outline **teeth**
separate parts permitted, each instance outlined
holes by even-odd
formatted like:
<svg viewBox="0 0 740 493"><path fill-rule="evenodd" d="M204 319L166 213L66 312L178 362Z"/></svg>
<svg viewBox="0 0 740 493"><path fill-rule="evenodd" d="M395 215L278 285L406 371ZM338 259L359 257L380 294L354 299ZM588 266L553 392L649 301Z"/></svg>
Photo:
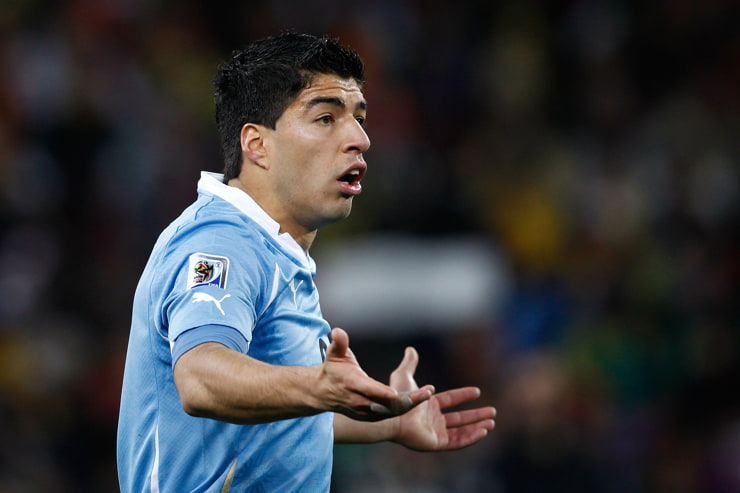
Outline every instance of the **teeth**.
<svg viewBox="0 0 740 493"><path fill-rule="evenodd" d="M356 169L349 172L350 175L359 175L359 170Z"/></svg>

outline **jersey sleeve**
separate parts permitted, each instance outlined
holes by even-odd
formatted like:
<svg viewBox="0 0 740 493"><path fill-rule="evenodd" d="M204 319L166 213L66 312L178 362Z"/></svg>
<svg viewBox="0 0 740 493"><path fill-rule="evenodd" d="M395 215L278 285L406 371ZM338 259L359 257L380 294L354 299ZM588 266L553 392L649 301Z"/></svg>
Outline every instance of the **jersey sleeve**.
<svg viewBox="0 0 740 493"><path fill-rule="evenodd" d="M235 351L246 353L248 349L248 344L242 333L234 328L221 325L204 325L181 333L175 340L172 346L172 356L173 368L180 357L186 352L198 345L208 342L216 342L225 346Z"/></svg>
<svg viewBox="0 0 740 493"><path fill-rule="evenodd" d="M235 224L222 220L218 222L195 224L178 233L177 241L173 241L167 255L169 266L162 266L175 273L165 293L161 316L167 331L166 336L171 345L184 333L203 326L221 326L235 328L246 342L248 348L256 322L256 308L263 298L267 288L268 279L264 274L264 252L259 251L263 243L258 234L244 230L243 224Z"/></svg>

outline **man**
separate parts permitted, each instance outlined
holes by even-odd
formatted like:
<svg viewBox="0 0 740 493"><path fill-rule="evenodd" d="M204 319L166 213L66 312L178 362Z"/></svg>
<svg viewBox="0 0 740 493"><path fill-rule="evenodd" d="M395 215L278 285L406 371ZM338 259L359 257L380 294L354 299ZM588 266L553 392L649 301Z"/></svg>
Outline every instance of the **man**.
<svg viewBox="0 0 740 493"><path fill-rule="evenodd" d="M215 81L217 122L223 140L224 176L203 173L198 185L198 199L160 235L137 288L123 386L118 435L118 469L122 492L329 492L333 442L356 443L390 440L416 450L450 450L474 444L492 430L495 411L489 407L443 414L443 409L478 398L478 389L470 387L435 394L432 386L417 387L413 377L419 355L410 347L387 385L372 379L362 370L349 348L348 334L338 328L331 329L322 317L313 278L316 267L308 252L319 227L347 217L367 167L363 156L371 144L363 128L367 109L362 90L364 67L356 53L332 39L296 34L284 34L256 42L220 67Z"/></svg>

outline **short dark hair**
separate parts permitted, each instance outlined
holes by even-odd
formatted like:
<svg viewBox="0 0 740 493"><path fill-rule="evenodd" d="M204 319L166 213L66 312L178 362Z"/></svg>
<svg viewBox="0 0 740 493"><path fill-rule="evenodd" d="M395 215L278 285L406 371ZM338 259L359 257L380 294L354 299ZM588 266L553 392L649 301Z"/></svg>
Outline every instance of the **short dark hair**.
<svg viewBox="0 0 740 493"><path fill-rule="evenodd" d="M221 138L224 161L224 182L239 175L241 168L240 132L244 124L251 123L262 125L274 129L278 119L303 89L309 86L314 76L318 74L332 74L344 78L356 80L361 87L364 83L364 65L358 54L353 50L340 44L338 39L325 36L319 37L307 34L286 32L251 43L246 49L234 52L231 58L219 65L214 81L215 89L216 123Z"/></svg>

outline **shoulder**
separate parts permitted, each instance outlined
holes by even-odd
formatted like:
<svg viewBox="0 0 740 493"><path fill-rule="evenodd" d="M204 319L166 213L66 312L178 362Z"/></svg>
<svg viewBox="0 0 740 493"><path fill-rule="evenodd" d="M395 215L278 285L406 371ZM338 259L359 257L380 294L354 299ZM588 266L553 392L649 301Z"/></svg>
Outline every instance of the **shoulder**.
<svg viewBox="0 0 740 493"><path fill-rule="evenodd" d="M192 252L203 249L217 249L224 253L244 255L265 250L265 236L260 227L252 220L226 201L217 197L207 196L201 198L185 211L172 225L171 236L168 242L169 251L179 250Z"/></svg>
<svg viewBox="0 0 740 493"><path fill-rule="evenodd" d="M250 274L250 277L265 275L266 270L272 271L274 264L274 253L265 234L255 222L224 200L211 196L202 196L165 229L157 242L150 267L162 274L185 271L193 280L187 282L198 282L198 273L211 268L213 274L222 271L225 275L230 271L241 271Z"/></svg>

